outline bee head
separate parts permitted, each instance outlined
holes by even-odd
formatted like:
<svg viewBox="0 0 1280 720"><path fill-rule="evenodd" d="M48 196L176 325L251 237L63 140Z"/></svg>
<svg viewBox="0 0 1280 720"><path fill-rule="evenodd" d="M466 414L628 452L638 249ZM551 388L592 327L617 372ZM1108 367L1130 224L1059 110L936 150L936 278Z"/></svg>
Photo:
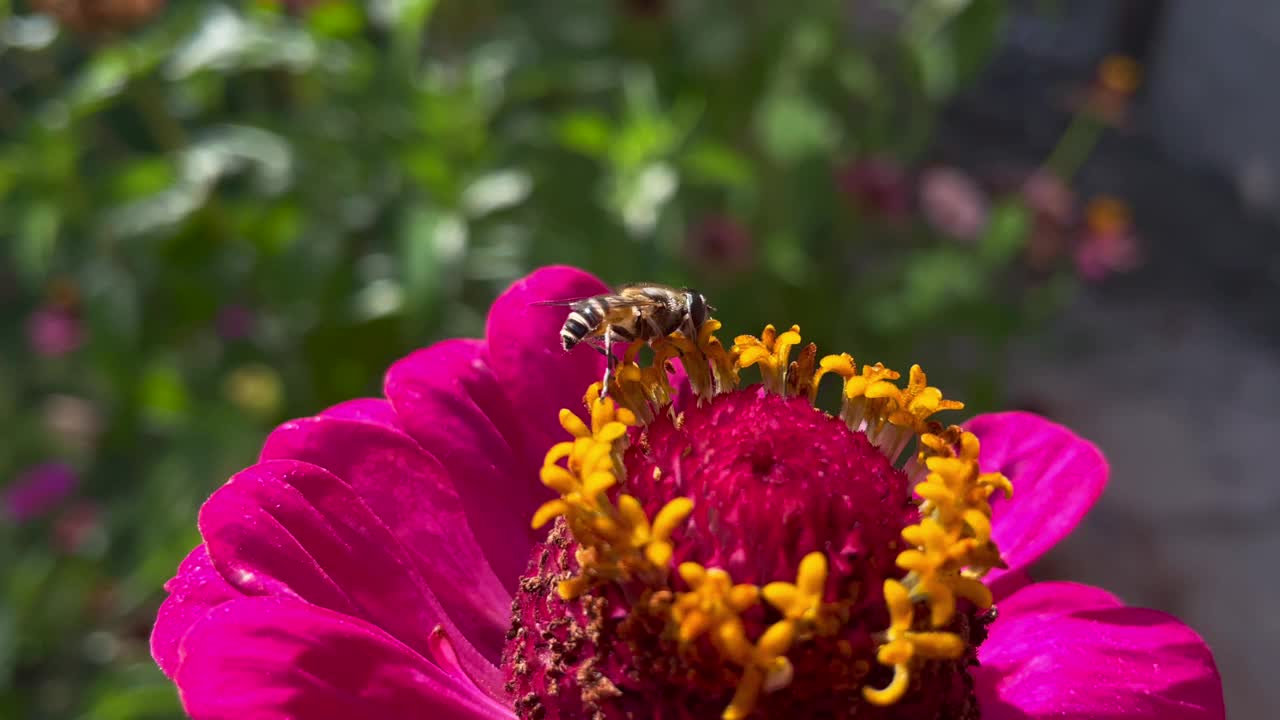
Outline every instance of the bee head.
<svg viewBox="0 0 1280 720"><path fill-rule="evenodd" d="M695 331L701 328L709 317L709 313L716 309L707 303L705 296L697 290L685 288L686 302L690 320Z"/></svg>

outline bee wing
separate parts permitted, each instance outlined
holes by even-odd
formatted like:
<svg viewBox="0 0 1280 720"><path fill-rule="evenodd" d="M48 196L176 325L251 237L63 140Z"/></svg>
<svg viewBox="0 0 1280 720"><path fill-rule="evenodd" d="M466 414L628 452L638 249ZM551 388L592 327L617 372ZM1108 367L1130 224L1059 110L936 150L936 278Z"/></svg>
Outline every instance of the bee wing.
<svg viewBox="0 0 1280 720"><path fill-rule="evenodd" d="M547 300L530 302L529 305L534 306L556 306L567 307L593 296L584 296L586 297L557 300Z"/></svg>
<svg viewBox="0 0 1280 720"><path fill-rule="evenodd" d="M567 307L594 297L607 297L609 308L639 307L653 304L656 302L651 298L640 296L625 296L611 295L609 296L589 296L558 300L535 301L528 304L536 306L556 306Z"/></svg>

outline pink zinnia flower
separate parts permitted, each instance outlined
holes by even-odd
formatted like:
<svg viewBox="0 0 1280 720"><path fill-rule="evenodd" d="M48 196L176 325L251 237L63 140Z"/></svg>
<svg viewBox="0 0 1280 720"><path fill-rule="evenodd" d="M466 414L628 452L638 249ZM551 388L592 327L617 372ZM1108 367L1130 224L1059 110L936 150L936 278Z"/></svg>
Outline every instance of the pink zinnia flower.
<svg viewBox="0 0 1280 720"><path fill-rule="evenodd" d="M71 494L78 482L77 474L71 466L60 462L47 462L27 468L0 491L0 506L9 517L18 522L24 522L40 517L55 507Z"/></svg>
<svg viewBox="0 0 1280 720"><path fill-rule="evenodd" d="M1085 210L1085 225L1075 248L1075 261L1078 274L1088 280L1096 282L1113 273L1133 270L1141 264L1141 255L1138 238L1133 229L1131 216L1128 206L1121 200L1106 195L1090 200Z"/></svg>
<svg viewBox="0 0 1280 720"><path fill-rule="evenodd" d="M79 348L83 342L84 336L83 327L77 313L73 310L55 305L51 305L35 310L29 317L27 323L27 334L30 347L37 355L53 358L65 355Z"/></svg>
<svg viewBox="0 0 1280 720"><path fill-rule="evenodd" d="M565 354L557 344L564 311L533 303L606 292L599 280L571 268L547 268L516 283L491 307L485 340L449 340L414 353L388 370L384 399L354 400L279 427L267 440L259 463L238 474L208 500L198 518L204 541L180 565L152 632L152 652L196 720L258 718L716 718L766 717L1222 719L1221 684L1210 651L1193 631L1164 613L1127 607L1103 590L1071 583L1029 583L1024 570L1078 523L1105 485L1107 466L1099 451L1064 428L1023 412L979 416L963 428L934 422L932 413L954 408L915 366L904 386L890 369L801 346L798 328L737 337L730 349L720 344L713 319L695 339L675 335L656 343L649 366L627 354L604 401L597 394L604 361L588 349ZM814 409L815 387L834 374L844 389L839 417ZM902 469L893 461L913 441L918 450ZM741 382L751 366L758 366L762 385Z"/></svg>

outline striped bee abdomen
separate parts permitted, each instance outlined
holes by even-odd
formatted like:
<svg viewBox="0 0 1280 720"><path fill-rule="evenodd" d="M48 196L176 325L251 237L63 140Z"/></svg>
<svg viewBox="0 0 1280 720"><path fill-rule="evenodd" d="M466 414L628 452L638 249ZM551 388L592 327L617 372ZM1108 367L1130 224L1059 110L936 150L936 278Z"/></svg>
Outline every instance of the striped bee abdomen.
<svg viewBox="0 0 1280 720"><path fill-rule="evenodd" d="M560 334L563 348L567 351L571 349L588 336L600 329L606 317L607 306L601 298L596 297L584 300L571 306L571 311L565 321Z"/></svg>

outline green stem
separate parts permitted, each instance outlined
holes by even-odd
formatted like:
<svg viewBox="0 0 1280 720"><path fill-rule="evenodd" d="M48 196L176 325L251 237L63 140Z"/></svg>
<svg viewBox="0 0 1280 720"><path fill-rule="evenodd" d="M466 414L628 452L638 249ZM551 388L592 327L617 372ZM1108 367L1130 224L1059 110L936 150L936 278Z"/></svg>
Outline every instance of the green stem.
<svg viewBox="0 0 1280 720"><path fill-rule="evenodd" d="M1103 126L1091 115L1085 112L1077 113L1044 163L1044 167L1061 179L1068 180L1075 175L1094 150L1102 134Z"/></svg>

